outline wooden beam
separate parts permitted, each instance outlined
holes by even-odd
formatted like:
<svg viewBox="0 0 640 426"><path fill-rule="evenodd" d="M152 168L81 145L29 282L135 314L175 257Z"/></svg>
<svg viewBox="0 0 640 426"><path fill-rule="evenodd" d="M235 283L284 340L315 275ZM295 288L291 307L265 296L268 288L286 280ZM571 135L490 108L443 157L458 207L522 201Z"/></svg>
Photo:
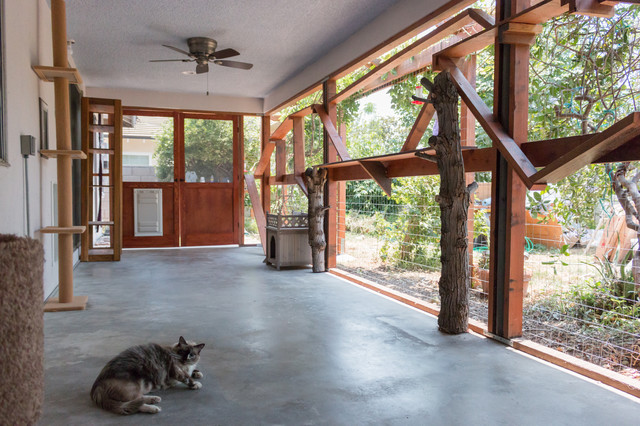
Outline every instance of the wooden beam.
<svg viewBox="0 0 640 426"><path fill-rule="evenodd" d="M261 161L265 150L270 146L271 151L266 157L265 164L262 165L264 172L255 177L261 178L260 196L263 212L270 212L271 195L269 183L270 171L270 157L275 145L269 141L270 133L270 115L264 115L261 120Z"/></svg>
<svg viewBox="0 0 640 426"><path fill-rule="evenodd" d="M393 35L366 52L340 68L332 72L327 76L322 78L322 81L317 81L288 99L269 109L265 114L271 114L279 111L285 107L293 104L299 100L321 89L323 82L328 79L338 79L352 72L384 54L402 42L417 36L421 33L441 22L448 17L455 15L456 13L473 4L477 0L449 0L441 6L427 15L420 18L411 25Z"/></svg>
<svg viewBox="0 0 640 426"><path fill-rule="evenodd" d="M440 59L449 58L462 58L470 54L475 53L494 43L496 37L498 33L498 27L494 26L471 36L457 43L442 50L434 55L433 60L433 70L440 70L444 69Z"/></svg>
<svg viewBox="0 0 640 426"><path fill-rule="evenodd" d="M293 125L290 119L287 118L283 121L282 121L278 128L270 135L269 140L273 141L278 140L283 140L286 136L291 130Z"/></svg>
<svg viewBox="0 0 640 426"><path fill-rule="evenodd" d="M258 191L254 176L251 174L246 174L245 179L246 187L251 201L258 230L263 251L266 256L266 219Z"/></svg>
<svg viewBox="0 0 640 426"><path fill-rule="evenodd" d="M367 173L382 189L388 196L391 196L392 187L391 183L391 179L387 178L387 171L385 166L381 162L375 161L359 161L359 162Z"/></svg>
<svg viewBox="0 0 640 426"><path fill-rule="evenodd" d="M274 186L289 185L296 185L299 183L296 179L296 175L292 174L285 174L279 179L276 178L276 176L270 176L269 179L269 184Z"/></svg>
<svg viewBox="0 0 640 426"><path fill-rule="evenodd" d="M293 144L294 166L294 174L298 175L304 173L305 169L305 150L304 117L296 117L292 119L293 125Z"/></svg>
<svg viewBox="0 0 640 426"><path fill-rule="evenodd" d="M292 118L293 126L293 144L294 166L294 174L296 177L296 181L304 193L308 196L306 185L302 176L305 171L305 161L304 116L295 116Z"/></svg>
<svg viewBox="0 0 640 426"><path fill-rule="evenodd" d="M286 173L286 148L284 140L278 140L274 143L276 143L275 169L276 169L276 180L279 181Z"/></svg>
<svg viewBox="0 0 640 426"><path fill-rule="evenodd" d="M308 190L305 182L302 176L303 175L299 175L295 174L294 177L295 181L306 196L308 197Z"/></svg>
<svg viewBox="0 0 640 426"><path fill-rule="evenodd" d="M546 22L553 18L561 15L569 11L569 5L563 1L559 0L543 0L531 6L499 23L499 25L505 22L536 24L541 24Z"/></svg>
<svg viewBox="0 0 640 426"><path fill-rule="evenodd" d="M499 32L498 38L502 44L517 44L532 45L535 43L536 37L542 30L542 25L536 24L515 23L511 22L505 25L503 30Z"/></svg>
<svg viewBox="0 0 640 426"><path fill-rule="evenodd" d="M318 115L320 119L324 126L325 131L332 145L336 150L338 154L343 161L350 160L351 158L348 153L346 147L343 142L338 133L334 124L333 120L331 120L324 105L316 104L313 106L314 110Z"/></svg>
<svg viewBox="0 0 640 426"><path fill-rule="evenodd" d="M411 130L408 135L400 151L402 152L414 150L416 149L435 113L435 109L431 103L425 103L422 107Z"/></svg>
<svg viewBox="0 0 640 426"><path fill-rule="evenodd" d="M570 13L589 16L596 17L610 18L614 16L615 12L613 5L607 5L603 4L597 0L569 0L569 9Z"/></svg>
<svg viewBox="0 0 640 426"><path fill-rule="evenodd" d="M467 37L485 29L479 25L473 25L465 28L464 33L454 35L443 41L435 44L416 55L406 60L393 69L390 74L384 75L379 77L362 87L362 92L365 93L378 88L406 75L422 70L432 65L433 55L450 46L458 42L463 40Z"/></svg>
<svg viewBox="0 0 640 426"><path fill-rule="evenodd" d="M567 176L574 173L586 165L592 163L598 159L626 143L630 140L640 135L640 112L636 112L629 115L602 132L597 134L575 148L563 155L557 158L550 164L532 176L532 180L537 183L554 183Z"/></svg>
<svg viewBox="0 0 640 426"><path fill-rule="evenodd" d="M456 16L450 19L413 43L401 50L338 93L330 99L330 103L337 103L342 101L355 93L371 81L387 73L404 61L419 53L426 48L441 40L458 32L466 26L475 22L487 28L493 26L493 19L482 11L474 9L467 9Z"/></svg>
<svg viewBox="0 0 640 426"><path fill-rule="evenodd" d="M330 100L336 93L337 84L335 79L329 79L323 83L323 104L314 107L324 125L323 138L323 159L325 163L333 162L337 161L338 154L344 160L350 159L343 142L336 130L335 125L337 122L337 108L336 104L332 104ZM327 179L324 190L324 206L327 210L324 224L325 238L326 243L325 252L325 268L328 270L337 266L337 208L336 204L337 200L337 187L336 182L332 182Z"/></svg>
<svg viewBox="0 0 640 426"><path fill-rule="evenodd" d="M444 58L442 58L447 67L460 94L464 101L493 142L521 178L528 188L533 184L531 178L537 171L512 137L508 135L500 124L495 121L493 114L479 96L475 90L466 79L460 69L452 62Z"/></svg>
<svg viewBox="0 0 640 426"><path fill-rule="evenodd" d="M270 140L265 143L261 156L256 166L254 173L255 176L258 177L263 175L267 169L268 165L269 165L271 156L276 146L276 142Z"/></svg>

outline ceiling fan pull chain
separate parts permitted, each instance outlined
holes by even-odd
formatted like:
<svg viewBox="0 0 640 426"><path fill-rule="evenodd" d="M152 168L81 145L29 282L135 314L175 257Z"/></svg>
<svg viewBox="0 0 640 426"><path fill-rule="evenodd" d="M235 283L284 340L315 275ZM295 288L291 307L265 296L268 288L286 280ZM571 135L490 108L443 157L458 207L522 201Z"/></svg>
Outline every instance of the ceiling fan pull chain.
<svg viewBox="0 0 640 426"><path fill-rule="evenodd" d="M208 72L206 73L207 77L207 90L206 95L209 96L209 74Z"/></svg>

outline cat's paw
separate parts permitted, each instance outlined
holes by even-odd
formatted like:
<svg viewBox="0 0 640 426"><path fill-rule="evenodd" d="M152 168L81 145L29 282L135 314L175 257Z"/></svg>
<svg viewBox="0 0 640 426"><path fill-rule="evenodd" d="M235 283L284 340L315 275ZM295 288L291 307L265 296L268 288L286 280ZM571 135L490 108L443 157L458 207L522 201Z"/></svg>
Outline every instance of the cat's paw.
<svg viewBox="0 0 640 426"><path fill-rule="evenodd" d="M161 402L161 397L157 396L144 396L144 402L147 404L156 404Z"/></svg>
<svg viewBox="0 0 640 426"><path fill-rule="evenodd" d="M143 404L139 409L139 411L144 413L155 414L160 412L161 408L160 407L155 405Z"/></svg>
<svg viewBox="0 0 640 426"><path fill-rule="evenodd" d="M195 379L199 379L203 378L203 374L198 370L194 370L192 373L191 377Z"/></svg>
<svg viewBox="0 0 640 426"><path fill-rule="evenodd" d="M189 385L189 389L193 390L197 390L201 388L202 388L202 384L200 382L194 381L190 384Z"/></svg>

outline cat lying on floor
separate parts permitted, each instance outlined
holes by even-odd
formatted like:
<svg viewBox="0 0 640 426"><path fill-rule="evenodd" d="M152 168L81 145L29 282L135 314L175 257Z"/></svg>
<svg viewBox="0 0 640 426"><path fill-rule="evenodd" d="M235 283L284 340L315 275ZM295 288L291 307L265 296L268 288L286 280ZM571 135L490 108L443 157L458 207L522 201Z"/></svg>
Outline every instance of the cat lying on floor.
<svg viewBox="0 0 640 426"><path fill-rule="evenodd" d="M92 400L101 408L119 414L126 415L138 412L157 413L161 411L160 406L154 405L162 401L159 396L145 395L150 391L172 387L179 383L185 383L189 389L196 390L201 388L201 383L193 380L203 377L202 373L195 369L200 357L200 353L205 344L195 344L187 341L180 335L179 342L169 348L153 343L131 347L122 352L110 361L104 367L94 383L90 393Z"/></svg>

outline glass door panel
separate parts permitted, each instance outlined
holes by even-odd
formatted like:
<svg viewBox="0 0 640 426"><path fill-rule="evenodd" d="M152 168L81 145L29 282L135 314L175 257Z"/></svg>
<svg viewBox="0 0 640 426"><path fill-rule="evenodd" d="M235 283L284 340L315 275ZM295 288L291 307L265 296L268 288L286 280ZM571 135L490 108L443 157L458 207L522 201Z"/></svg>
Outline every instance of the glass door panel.
<svg viewBox="0 0 640 426"><path fill-rule="evenodd" d="M166 117L135 115L124 115L123 120L123 155L122 159L123 181L128 182L174 182L174 122L173 117Z"/></svg>
<svg viewBox="0 0 640 426"><path fill-rule="evenodd" d="M221 120L185 118L184 123L184 144L185 182L196 182L233 183L233 122L229 120Z"/></svg>

